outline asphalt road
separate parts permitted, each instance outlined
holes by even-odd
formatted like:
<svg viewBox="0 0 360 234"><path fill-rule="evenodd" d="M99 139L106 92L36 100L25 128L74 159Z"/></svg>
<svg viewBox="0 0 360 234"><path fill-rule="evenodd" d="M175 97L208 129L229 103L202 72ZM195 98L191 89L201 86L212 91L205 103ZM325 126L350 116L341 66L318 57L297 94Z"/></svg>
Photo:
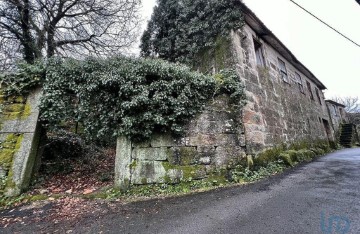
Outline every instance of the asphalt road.
<svg viewBox="0 0 360 234"><path fill-rule="evenodd" d="M103 215L90 216L71 224L60 224L60 233L71 229L73 233L198 233L327 233L360 233L360 149L347 149L330 154L313 162L257 183L244 186L222 189L204 193L177 198L170 198L120 205L114 210ZM32 226L20 231L30 233L35 231ZM51 226L47 226L47 230L51 232ZM18 231L12 227L12 232Z"/></svg>

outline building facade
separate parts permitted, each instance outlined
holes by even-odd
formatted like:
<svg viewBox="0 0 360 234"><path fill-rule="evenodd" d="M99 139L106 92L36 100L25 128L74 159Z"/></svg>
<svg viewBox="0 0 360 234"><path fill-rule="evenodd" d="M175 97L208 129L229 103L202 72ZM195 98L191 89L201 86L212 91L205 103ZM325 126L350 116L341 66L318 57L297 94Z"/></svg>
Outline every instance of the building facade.
<svg viewBox="0 0 360 234"><path fill-rule="evenodd" d="M344 105L331 100L327 100L325 101L331 118L332 124L334 131L337 134L339 132L341 125L341 124L345 123L347 119Z"/></svg>
<svg viewBox="0 0 360 234"><path fill-rule="evenodd" d="M323 92L326 88L323 83L312 74L256 16L250 9L241 3L244 15L245 25L241 30L232 33L232 50L234 54L236 68L244 83L248 101L243 111L243 123L245 131L247 149L248 153L255 153L267 148L283 143L288 144L305 140L314 140L318 139L334 141L334 134Z"/></svg>

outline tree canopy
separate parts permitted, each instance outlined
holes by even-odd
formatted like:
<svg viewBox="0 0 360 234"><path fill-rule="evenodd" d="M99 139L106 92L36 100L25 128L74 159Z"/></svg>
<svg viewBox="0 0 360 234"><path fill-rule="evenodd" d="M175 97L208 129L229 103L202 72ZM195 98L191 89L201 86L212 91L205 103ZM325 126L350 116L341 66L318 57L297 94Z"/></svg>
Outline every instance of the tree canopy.
<svg viewBox="0 0 360 234"><path fill-rule="evenodd" d="M14 61L9 58L16 59L22 56L25 61L29 63L33 63L37 59L45 56L50 58L54 55L62 56L81 57L85 55L107 55L117 53L128 47L136 40L137 34L137 26L139 21L138 12L140 6L141 0L8 0L0 2L0 58L8 59L1 64L6 68L5 66Z"/></svg>
<svg viewBox="0 0 360 234"><path fill-rule="evenodd" d="M191 64L195 55L204 49L213 47L218 36L227 36L232 29L239 29L243 24L241 10L237 5L240 0L157 0L157 5L149 22L148 26L141 39L141 55L145 57L158 57L173 62L179 62Z"/></svg>

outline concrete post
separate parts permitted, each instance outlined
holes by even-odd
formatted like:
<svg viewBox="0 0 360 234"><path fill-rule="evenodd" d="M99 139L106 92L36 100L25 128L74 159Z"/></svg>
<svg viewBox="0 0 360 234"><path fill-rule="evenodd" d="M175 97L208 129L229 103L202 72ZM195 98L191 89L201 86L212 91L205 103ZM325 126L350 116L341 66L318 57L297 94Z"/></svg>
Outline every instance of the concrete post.
<svg viewBox="0 0 360 234"><path fill-rule="evenodd" d="M33 173L33 169L36 159L40 136L40 125L38 121L39 115L39 111L38 107L41 95L41 89L37 89L30 93L24 104L22 101L24 97L11 97L6 99L14 99L2 101L4 108L1 118L0 137L0 145L1 143L0 155L3 160L0 164L0 168L5 168L6 173L4 173L6 180L4 191L5 196L17 196L24 190L28 188Z"/></svg>
<svg viewBox="0 0 360 234"><path fill-rule="evenodd" d="M131 166L132 156L131 158L132 150L132 145L131 141L127 137L121 136L122 137L118 137L117 142L116 152L115 167L115 186L119 188L121 191L125 191L129 189L131 181Z"/></svg>

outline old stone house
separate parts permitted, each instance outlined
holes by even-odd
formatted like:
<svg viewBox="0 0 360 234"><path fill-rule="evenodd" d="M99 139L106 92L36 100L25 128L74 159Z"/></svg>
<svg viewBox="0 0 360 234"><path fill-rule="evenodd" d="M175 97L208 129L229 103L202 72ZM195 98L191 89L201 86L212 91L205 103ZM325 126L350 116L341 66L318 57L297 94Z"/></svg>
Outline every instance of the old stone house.
<svg viewBox="0 0 360 234"><path fill-rule="evenodd" d="M327 139L333 142L334 136L330 118L325 101L323 91L327 88L312 72L301 63L292 53L265 25L251 10L241 3L245 22L244 28L232 34L232 41L235 54L237 69L245 85L248 102L243 111L243 122L245 130L247 149L248 153L255 153L265 148L284 143L289 143L309 139Z"/></svg>
<svg viewBox="0 0 360 234"><path fill-rule="evenodd" d="M289 144L304 141L314 141L318 140L335 141L334 131L323 93L326 88L322 82L292 54L290 50L270 31L252 11L240 2L238 6L242 8L245 24L242 29L231 33L230 39L219 39L215 51L208 51L200 55L198 67L200 71L215 71L228 66L235 67L244 85L248 103L243 108L235 109L228 103L227 97L220 97L214 100L210 100L208 105L203 112L190 122L184 135L178 139L174 139L170 136L158 136L141 144L134 144L125 138L118 138L116 170L116 182L119 187L126 187L130 184L141 184L166 182L175 183L187 178L198 179L211 177L213 172L243 160L256 157L258 153L281 144Z"/></svg>
<svg viewBox="0 0 360 234"><path fill-rule="evenodd" d="M338 132L341 126L347 119L345 109L345 105L341 104L331 100L327 100L325 101L331 118L333 128L336 134Z"/></svg>
<svg viewBox="0 0 360 234"><path fill-rule="evenodd" d="M226 64L231 61L244 85L247 98L247 103L244 107L236 109L229 101L228 96L220 96L214 100L210 100L204 111L195 118L190 121L183 136L176 139L168 135L154 136L149 142L135 143L124 137L119 137L117 141L117 153L115 171L115 184L122 188L126 188L130 185L136 185L154 183L175 183L185 180L200 179L212 177L224 172L229 167L250 161L261 151L282 144L289 144L305 140L309 141L322 140L334 141L334 126L341 122L341 114L332 120L322 91L326 89L325 85L291 53L289 49L270 31L252 11L239 1L239 5L243 12L245 24L241 30L232 31L230 39L219 49L230 53L218 53L219 57L210 57L202 62L211 67L214 63ZM0 137L5 143L8 138L12 143L5 153L11 153L7 162L6 175L8 181L3 189L7 195L15 195L27 187L30 181L30 175L35 162L40 130L37 120L39 113L37 106L40 90L26 101L20 98L21 103L15 106L24 109L29 109L29 116L19 117L17 112L8 116L15 117L6 119L0 132ZM5 174L5 170L0 168L0 174ZM28 128L22 127L15 128L14 126L31 126ZM328 106L335 103L328 102ZM215 176L214 180L220 179Z"/></svg>

